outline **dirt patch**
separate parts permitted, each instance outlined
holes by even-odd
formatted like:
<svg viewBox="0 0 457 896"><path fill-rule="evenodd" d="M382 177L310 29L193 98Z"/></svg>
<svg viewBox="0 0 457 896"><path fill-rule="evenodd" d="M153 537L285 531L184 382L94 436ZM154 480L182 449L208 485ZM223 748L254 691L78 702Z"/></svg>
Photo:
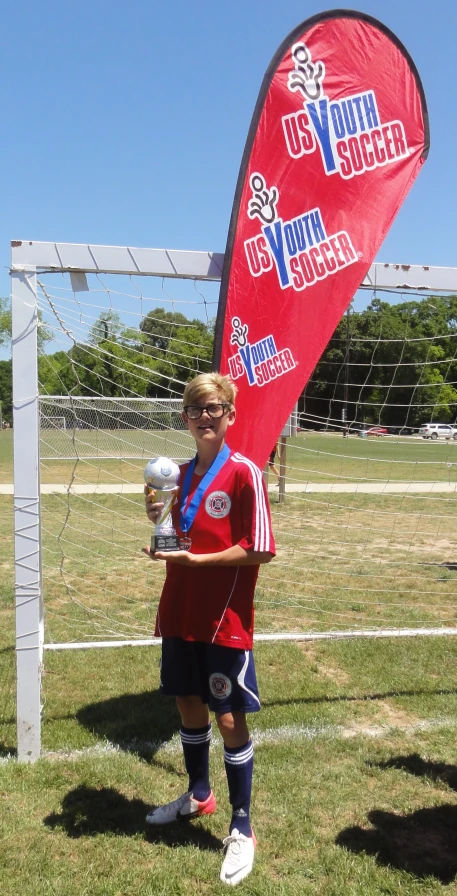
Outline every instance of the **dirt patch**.
<svg viewBox="0 0 457 896"><path fill-rule="evenodd" d="M317 649L316 645L309 642L297 642L297 645L315 665L319 674L338 685L343 685L347 684L351 681L351 677L346 671L339 667L321 661L317 656Z"/></svg>
<svg viewBox="0 0 457 896"><path fill-rule="evenodd" d="M344 731L343 736L347 738L353 737L358 735L379 736L385 728L394 728L407 729L420 723L420 719L417 715L407 712L400 707L396 707L387 701L379 701L376 701L376 710L374 716L371 716L369 721L353 721L346 725Z"/></svg>

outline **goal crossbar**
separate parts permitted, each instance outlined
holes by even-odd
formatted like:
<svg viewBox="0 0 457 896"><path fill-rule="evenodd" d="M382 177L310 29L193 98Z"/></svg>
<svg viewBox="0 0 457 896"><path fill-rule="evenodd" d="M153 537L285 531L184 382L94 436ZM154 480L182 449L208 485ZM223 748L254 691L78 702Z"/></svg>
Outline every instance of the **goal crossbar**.
<svg viewBox="0 0 457 896"><path fill-rule="evenodd" d="M51 271L63 273L123 274L141 276L217 281L221 279L224 261L224 253L165 249L109 246L13 240L11 244L11 273L29 271ZM375 262L371 265L360 286L366 288L409 290L436 290L440 292L457 292L457 267L430 266Z"/></svg>

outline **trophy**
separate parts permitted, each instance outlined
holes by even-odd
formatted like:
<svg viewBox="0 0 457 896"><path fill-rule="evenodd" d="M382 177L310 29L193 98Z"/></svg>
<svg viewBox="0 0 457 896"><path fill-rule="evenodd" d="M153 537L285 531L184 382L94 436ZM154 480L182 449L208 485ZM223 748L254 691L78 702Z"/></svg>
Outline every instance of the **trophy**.
<svg viewBox="0 0 457 896"><path fill-rule="evenodd" d="M167 457L158 457L150 460L145 468L144 477L149 490L154 496L157 502L163 502L164 506L159 517L156 522L154 533L151 539L151 551L174 551L180 549L179 539L173 527L171 513L171 508L177 497L177 485L180 473L179 466Z"/></svg>

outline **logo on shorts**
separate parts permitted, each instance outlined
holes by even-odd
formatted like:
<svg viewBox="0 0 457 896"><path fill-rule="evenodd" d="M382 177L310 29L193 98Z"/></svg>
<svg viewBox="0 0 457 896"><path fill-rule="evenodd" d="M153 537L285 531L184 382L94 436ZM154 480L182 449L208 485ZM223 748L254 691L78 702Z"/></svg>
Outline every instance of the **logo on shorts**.
<svg viewBox="0 0 457 896"><path fill-rule="evenodd" d="M226 517L229 513L231 508L231 501L228 495L220 490L212 493L207 497L205 504L206 512L212 517L217 519Z"/></svg>
<svg viewBox="0 0 457 896"><path fill-rule="evenodd" d="M217 699L222 700L230 695L232 691L232 685L230 679L222 673L213 673L209 678L209 683L211 694Z"/></svg>

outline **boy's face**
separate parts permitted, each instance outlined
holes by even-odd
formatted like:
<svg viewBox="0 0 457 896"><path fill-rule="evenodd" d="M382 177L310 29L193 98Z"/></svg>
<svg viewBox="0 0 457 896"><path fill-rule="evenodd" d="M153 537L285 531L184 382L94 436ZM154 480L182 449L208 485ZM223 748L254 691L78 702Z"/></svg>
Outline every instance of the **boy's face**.
<svg viewBox="0 0 457 896"><path fill-rule="evenodd" d="M198 449L198 444L212 444L218 447L221 447L225 439L227 428L233 424L235 420L236 413L234 409L226 410L221 417L211 417L205 409L198 419L192 419L187 416L186 412L182 412L182 417L195 441ZM211 405L220 405L224 403L224 399L217 395L218 394L210 391L207 395L192 403L192 407L196 407L205 408Z"/></svg>

